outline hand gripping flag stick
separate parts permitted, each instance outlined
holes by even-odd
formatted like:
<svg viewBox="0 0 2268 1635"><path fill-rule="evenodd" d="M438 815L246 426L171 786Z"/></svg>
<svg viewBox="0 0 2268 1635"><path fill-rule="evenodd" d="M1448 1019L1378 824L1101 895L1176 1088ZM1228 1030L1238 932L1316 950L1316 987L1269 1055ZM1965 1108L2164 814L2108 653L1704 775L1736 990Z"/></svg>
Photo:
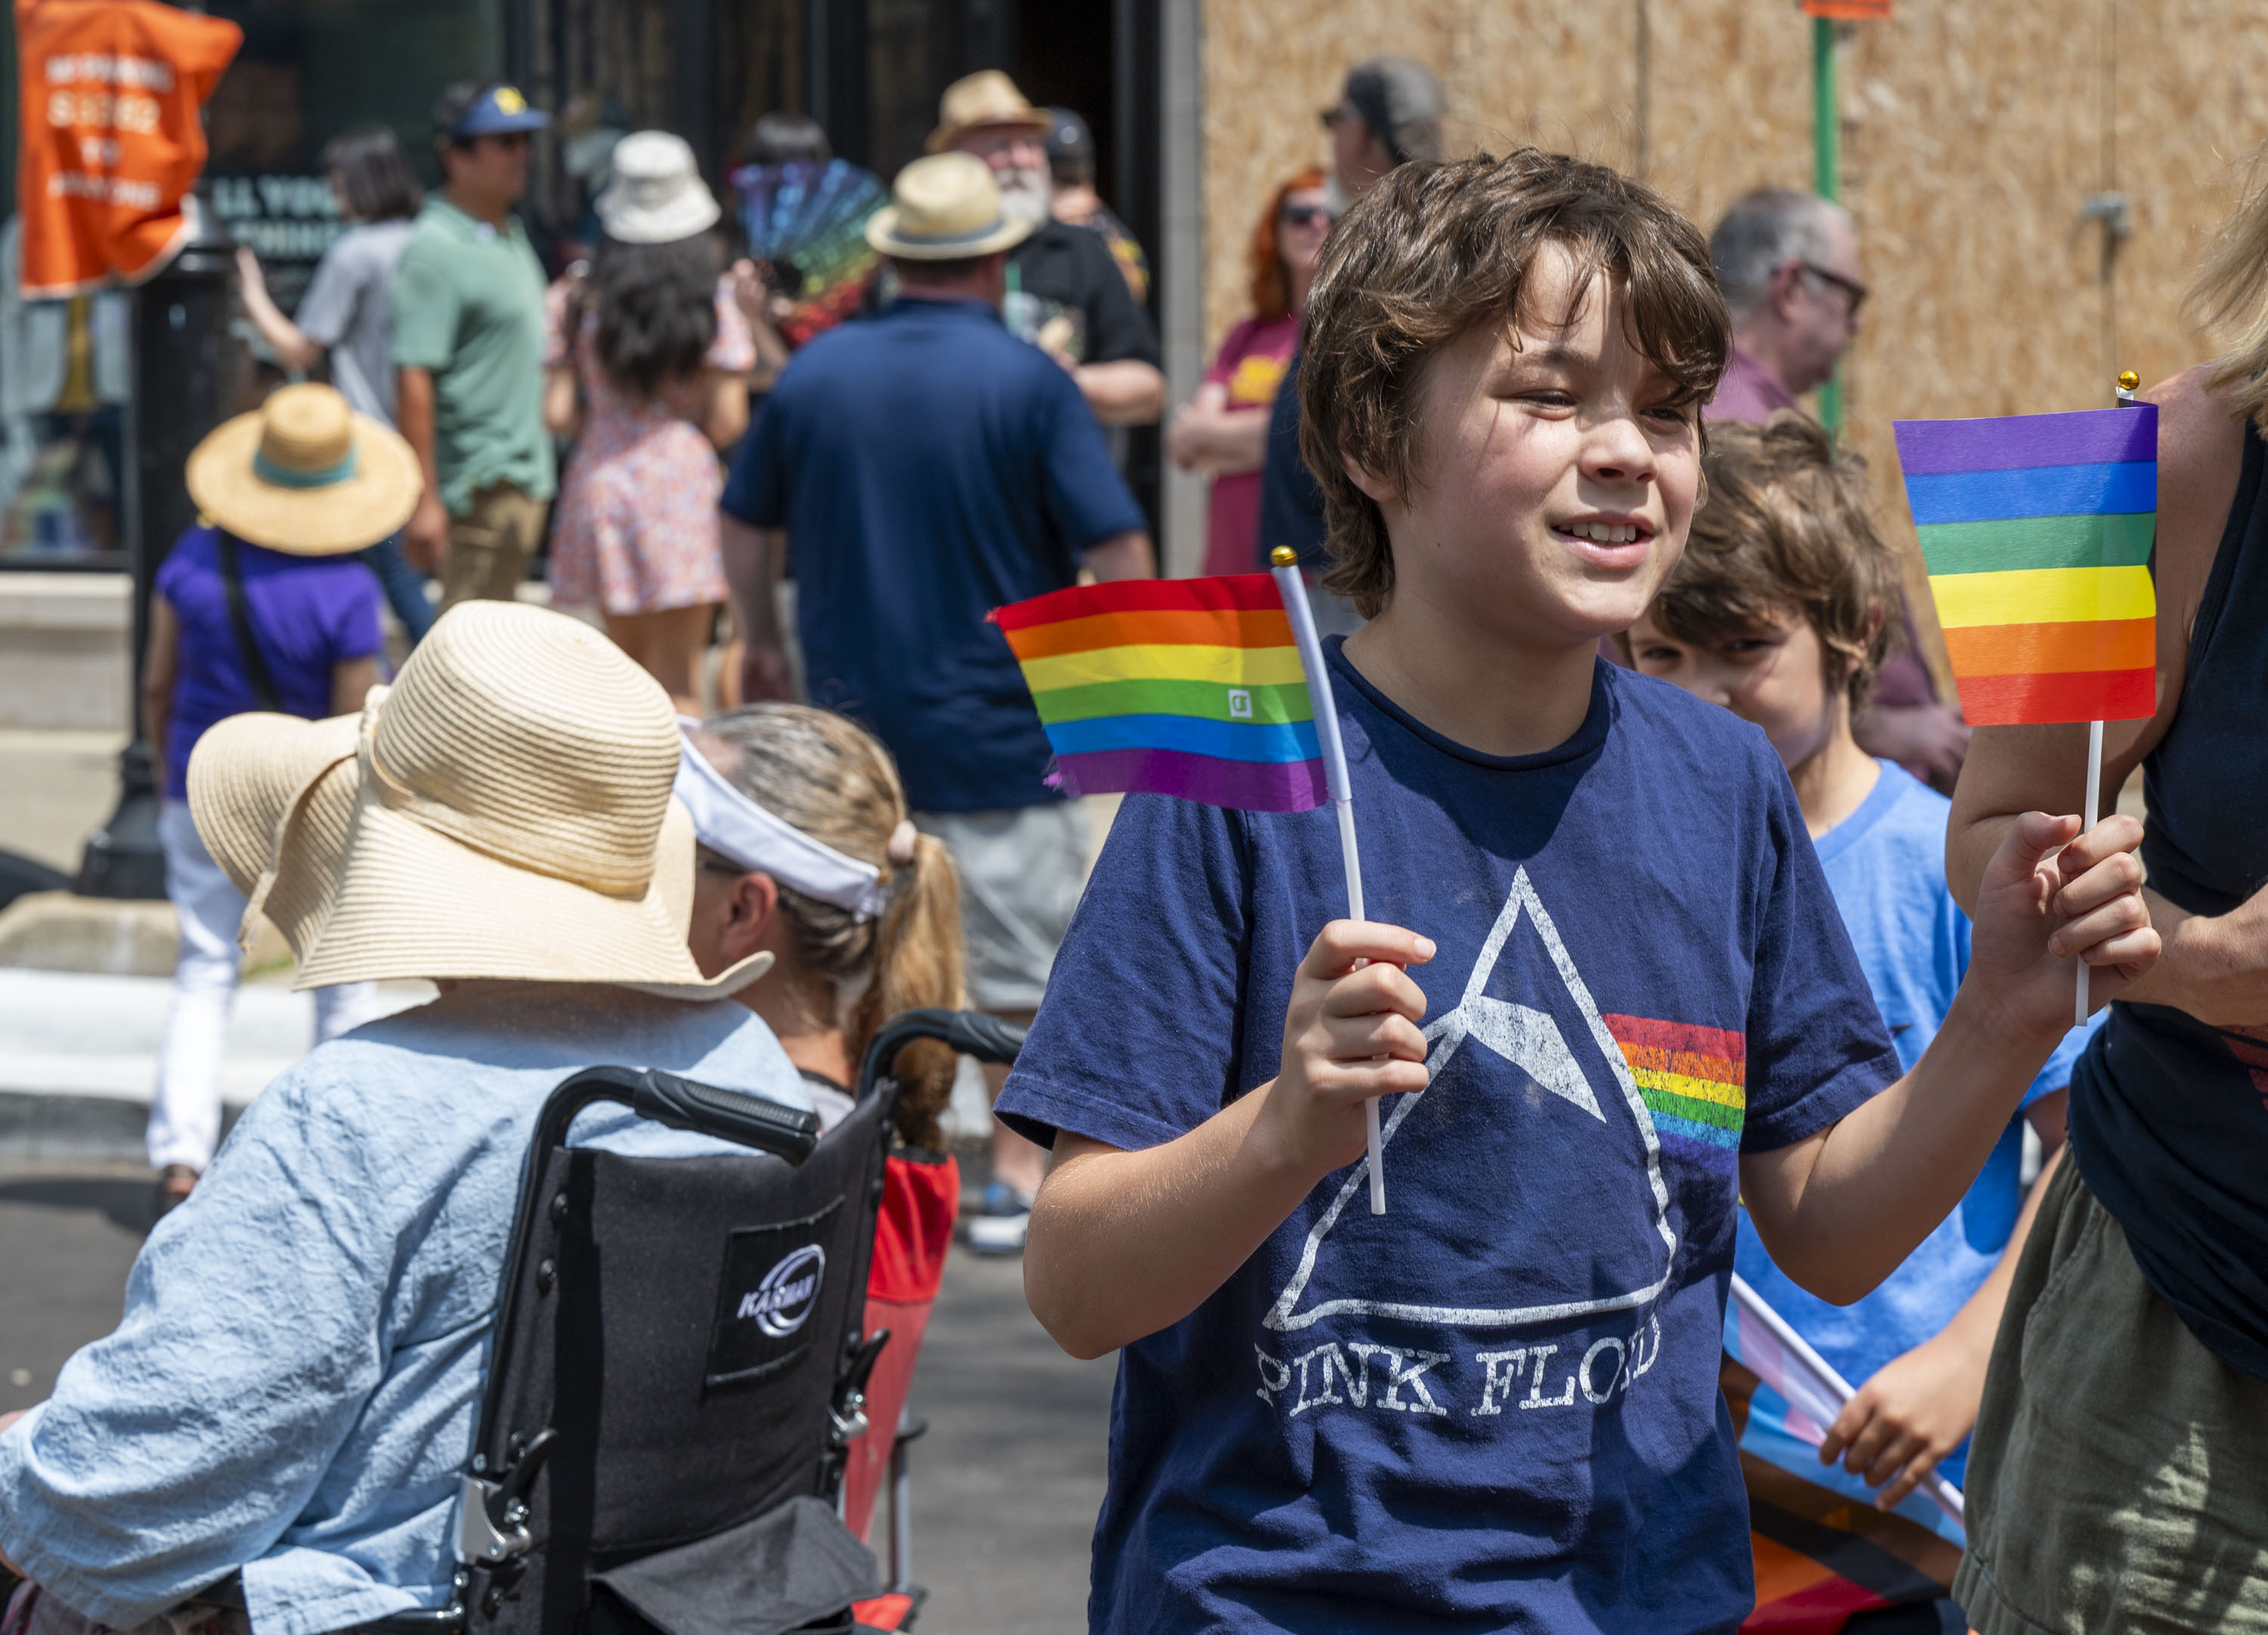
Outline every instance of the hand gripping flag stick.
<svg viewBox="0 0 2268 1635"><path fill-rule="evenodd" d="M2149 565L2157 502L2157 409L2135 400L2132 372L2121 375L2117 409L1986 419L1895 423L1906 490L1968 723L1971 725L2089 724L2085 822L2090 829L2098 821L2104 721L2147 718L2155 709L2155 599ZM2083 1024L2088 1011L2088 968L2080 960L2075 980L2075 1018Z"/></svg>
<svg viewBox="0 0 2268 1635"><path fill-rule="evenodd" d="M1366 917L1345 760L1325 660L1294 558L1278 554L1274 573L1079 585L994 610L991 616L1020 667L1055 760L1049 781L1067 794L1154 793L1249 813L1292 814L1335 804L1352 919ZM1378 1101L1366 1103L1371 1200L1373 1213L1385 1212Z"/></svg>
<svg viewBox="0 0 2268 1635"><path fill-rule="evenodd" d="M1271 571L1289 617L1313 698L1315 726L1329 792L1336 814L1351 919L1359 923L1366 919L1358 843L1352 815L1351 785L1329 674L1294 551L1281 545L1270 552ZM1373 1097L1364 1103L1371 1213L1381 1216L1386 1212L1382 1164L1380 1101Z"/></svg>

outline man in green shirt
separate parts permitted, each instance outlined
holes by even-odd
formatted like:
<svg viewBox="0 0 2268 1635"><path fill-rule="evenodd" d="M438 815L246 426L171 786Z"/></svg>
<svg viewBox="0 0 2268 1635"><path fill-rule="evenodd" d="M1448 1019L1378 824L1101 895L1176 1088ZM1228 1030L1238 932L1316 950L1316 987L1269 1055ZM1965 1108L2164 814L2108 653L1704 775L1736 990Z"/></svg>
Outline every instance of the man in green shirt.
<svg viewBox="0 0 2268 1635"><path fill-rule="evenodd" d="M526 192L532 134L550 122L510 85L464 83L449 87L434 114L446 186L426 203L395 273L391 295L399 428L417 453L425 475L425 491L402 536L411 563L443 578L442 611L467 598L512 599L540 541L555 482L553 449L541 415L544 276L512 208Z"/></svg>

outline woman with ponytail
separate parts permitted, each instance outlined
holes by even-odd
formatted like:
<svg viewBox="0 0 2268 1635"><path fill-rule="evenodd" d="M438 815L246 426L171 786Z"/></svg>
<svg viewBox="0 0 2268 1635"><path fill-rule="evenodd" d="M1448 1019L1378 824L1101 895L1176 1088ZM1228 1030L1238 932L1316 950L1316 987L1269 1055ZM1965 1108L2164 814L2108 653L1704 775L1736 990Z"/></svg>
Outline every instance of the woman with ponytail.
<svg viewBox="0 0 2268 1635"><path fill-rule="evenodd" d="M824 1128L850 1112L858 1065L873 1036L889 1018L913 1007L959 1008L965 1003L959 881L944 845L914 829L893 760L879 740L844 717L807 705L766 702L687 725L677 790L700 838L689 944L704 975L765 950L776 956L769 976L736 996L769 1024L810 1088ZM845 1480L845 1518L864 1538L954 1226L961 1186L956 1160L942 1151L939 1119L951 1095L957 1059L943 1044L924 1041L902 1051L895 1072L901 1085L869 1283L865 1329L892 1330L867 1388L873 1432L854 1442Z"/></svg>

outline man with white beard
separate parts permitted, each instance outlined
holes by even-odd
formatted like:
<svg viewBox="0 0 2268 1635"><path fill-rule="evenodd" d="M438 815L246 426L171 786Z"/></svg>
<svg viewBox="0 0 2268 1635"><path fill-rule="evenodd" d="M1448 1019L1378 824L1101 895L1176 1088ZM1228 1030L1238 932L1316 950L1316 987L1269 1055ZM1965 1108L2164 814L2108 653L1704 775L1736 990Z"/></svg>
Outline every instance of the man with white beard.
<svg viewBox="0 0 2268 1635"><path fill-rule="evenodd" d="M939 123L926 142L929 152L961 150L983 159L993 172L1005 212L1035 230L1011 254L1003 319L1011 331L1040 346L1071 371L1097 421L1111 426L1155 423L1162 412L1167 395L1157 333L1146 312L1135 301L1113 255L1096 233L1051 217L1052 181L1044 142L1050 117L1027 99L1006 74L988 69L955 81L942 95Z"/></svg>

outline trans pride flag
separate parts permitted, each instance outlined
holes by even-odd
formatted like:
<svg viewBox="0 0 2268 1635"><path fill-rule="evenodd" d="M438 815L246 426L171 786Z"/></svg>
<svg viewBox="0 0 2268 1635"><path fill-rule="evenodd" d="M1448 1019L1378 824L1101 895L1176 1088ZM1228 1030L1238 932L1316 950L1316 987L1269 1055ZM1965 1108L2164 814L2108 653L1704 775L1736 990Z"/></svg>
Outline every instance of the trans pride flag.
<svg viewBox="0 0 2268 1635"><path fill-rule="evenodd" d="M1908 496L1968 724L1977 725L2075 723L2148 717L2154 711L2154 596L2148 564L2156 515L2157 408L2139 404L2112 409L2004 418L1896 423L1895 431Z"/></svg>
<svg viewBox="0 0 2268 1635"><path fill-rule="evenodd" d="M1947 1594L1965 1541L1959 1491L1934 1474L1889 1513L1874 1507L1874 1490L1836 1465L1821 1465L1817 1447L1851 1394L1851 1387L1736 1273L1727 1313L1720 1380L1738 1437L1739 1456L1749 1500L1758 1604L1741 1628L1781 1635L1836 1635L1855 1613L1929 1602Z"/></svg>
<svg viewBox="0 0 2268 1635"><path fill-rule="evenodd" d="M998 609L992 615L1020 662L1057 761L1055 780L1070 793L1155 792L1246 811L1296 812L1322 806L1329 797L1314 713L1298 644L1277 583L1267 574L1168 580L1127 580L1068 588Z"/></svg>

